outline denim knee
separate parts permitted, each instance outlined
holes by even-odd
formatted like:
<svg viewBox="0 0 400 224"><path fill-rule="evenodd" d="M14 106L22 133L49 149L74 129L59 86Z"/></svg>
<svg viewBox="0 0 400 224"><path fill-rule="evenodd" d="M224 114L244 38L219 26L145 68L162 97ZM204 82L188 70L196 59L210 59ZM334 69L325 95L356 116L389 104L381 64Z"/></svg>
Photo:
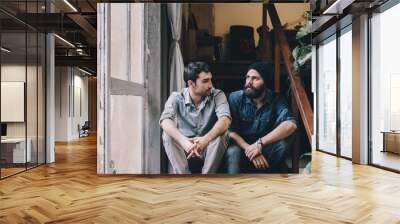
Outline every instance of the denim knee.
<svg viewBox="0 0 400 224"><path fill-rule="evenodd" d="M242 153L243 153L241 148L235 144L231 144L227 149L225 153L225 161L226 169L227 173L232 174L239 173L240 171L240 165L241 157Z"/></svg>
<svg viewBox="0 0 400 224"><path fill-rule="evenodd" d="M290 145L290 139L282 139L270 145L263 149L263 155L266 157L271 169L273 170L279 167L284 160L285 158L286 152L287 152Z"/></svg>

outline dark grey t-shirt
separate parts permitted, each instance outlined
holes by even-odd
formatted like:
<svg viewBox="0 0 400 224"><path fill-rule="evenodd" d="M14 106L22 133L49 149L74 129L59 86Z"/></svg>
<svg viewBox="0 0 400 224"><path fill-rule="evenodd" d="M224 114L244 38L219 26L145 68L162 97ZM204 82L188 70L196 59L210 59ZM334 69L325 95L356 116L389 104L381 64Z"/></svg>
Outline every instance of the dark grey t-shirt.
<svg viewBox="0 0 400 224"><path fill-rule="evenodd" d="M182 134L188 137L202 136L208 133L220 117L226 116L231 119L229 107L227 99L224 93L220 90L212 88L210 96L204 97L197 109L191 100L188 88L184 88L181 92L173 92L168 99L160 118L160 124L165 119L170 119L176 122L178 128Z"/></svg>

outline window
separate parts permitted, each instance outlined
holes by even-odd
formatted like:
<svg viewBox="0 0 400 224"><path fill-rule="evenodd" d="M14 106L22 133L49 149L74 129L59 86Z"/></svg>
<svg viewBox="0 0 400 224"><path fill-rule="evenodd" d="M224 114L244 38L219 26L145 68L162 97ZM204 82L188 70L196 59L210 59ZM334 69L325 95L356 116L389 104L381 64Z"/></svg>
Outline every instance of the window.
<svg viewBox="0 0 400 224"><path fill-rule="evenodd" d="M320 45L318 49L318 122L318 149L324 151L332 153L336 153L336 136L337 131L336 124L336 79L337 75L336 66L336 36L332 36L327 42Z"/></svg>
<svg viewBox="0 0 400 224"><path fill-rule="evenodd" d="M0 178L4 178L11 175L18 173L45 163L45 64L46 54L45 49L46 41L45 34L35 29L18 22L13 18L1 11L0 16L0 44L1 48L0 57L0 88L1 92L0 105L1 117L0 122L3 128L0 149ZM22 2L17 3L20 10L20 17L27 13L39 13L43 12L40 6L45 5L45 1L38 1ZM0 6L7 6L13 2L1 1Z"/></svg>
<svg viewBox="0 0 400 224"><path fill-rule="evenodd" d="M400 133L396 134L391 131L400 131L400 102L399 98L400 94L400 69L398 57L400 50L400 43L398 39L400 31L397 27L400 20L400 3L381 13L374 14L371 20L371 77L370 117L371 123L370 135L372 143L371 156L373 164L393 169L400 170L400 155L392 152L387 146L395 142L394 149L398 149L400 145ZM384 137L390 135L390 140Z"/></svg>
<svg viewBox="0 0 400 224"><path fill-rule="evenodd" d="M340 50L340 155L345 157L352 158L352 37L351 26L348 26L342 33L339 39Z"/></svg>

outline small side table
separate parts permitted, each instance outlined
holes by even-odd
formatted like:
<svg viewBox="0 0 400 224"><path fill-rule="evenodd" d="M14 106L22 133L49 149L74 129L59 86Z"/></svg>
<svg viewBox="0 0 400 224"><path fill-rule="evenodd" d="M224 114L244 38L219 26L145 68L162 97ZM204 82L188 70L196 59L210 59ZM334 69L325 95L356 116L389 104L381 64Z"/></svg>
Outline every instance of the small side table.
<svg viewBox="0 0 400 224"><path fill-rule="evenodd" d="M2 139L1 142L3 148L2 149L2 153L5 152L4 155L2 154L3 159L8 163L16 164L20 164L28 162L31 162L32 153L31 152L32 142L30 138L24 139L26 138L8 138L6 139ZM25 147L25 146L27 142L27 146L25 150Z"/></svg>
<svg viewBox="0 0 400 224"><path fill-rule="evenodd" d="M380 132L383 133L383 148L382 152L390 152L398 154L400 154L400 131L384 131Z"/></svg>

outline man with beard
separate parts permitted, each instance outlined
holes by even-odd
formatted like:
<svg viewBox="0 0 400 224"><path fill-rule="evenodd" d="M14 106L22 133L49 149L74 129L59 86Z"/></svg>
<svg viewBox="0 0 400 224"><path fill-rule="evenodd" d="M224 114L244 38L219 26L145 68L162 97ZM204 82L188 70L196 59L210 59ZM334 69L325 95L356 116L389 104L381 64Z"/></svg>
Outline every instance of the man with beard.
<svg viewBox="0 0 400 224"><path fill-rule="evenodd" d="M266 82L272 74L272 69L270 65L262 62L258 62L251 65L248 69L245 82L244 89L231 93L229 97L229 102L232 119L232 123L229 130L231 142L225 154L225 159L227 172L231 174L242 172L282 172L284 167L286 149L291 141L291 136L297 128L295 119L290 112L288 106L283 97L277 96L270 90L266 86Z"/></svg>
<svg viewBox="0 0 400 224"><path fill-rule="evenodd" d="M168 99L160 119L160 125L163 130L163 142L166 153L172 165L172 170L174 174L189 174L188 158L196 157L204 159L204 163L202 170L202 174L215 173L219 167L228 143L228 138L227 130L231 122L229 107L226 97L222 91L212 87L212 75L207 64L203 62L194 62L188 64L184 71L184 81L188 87L178 92L173 92Z"/></svg>

